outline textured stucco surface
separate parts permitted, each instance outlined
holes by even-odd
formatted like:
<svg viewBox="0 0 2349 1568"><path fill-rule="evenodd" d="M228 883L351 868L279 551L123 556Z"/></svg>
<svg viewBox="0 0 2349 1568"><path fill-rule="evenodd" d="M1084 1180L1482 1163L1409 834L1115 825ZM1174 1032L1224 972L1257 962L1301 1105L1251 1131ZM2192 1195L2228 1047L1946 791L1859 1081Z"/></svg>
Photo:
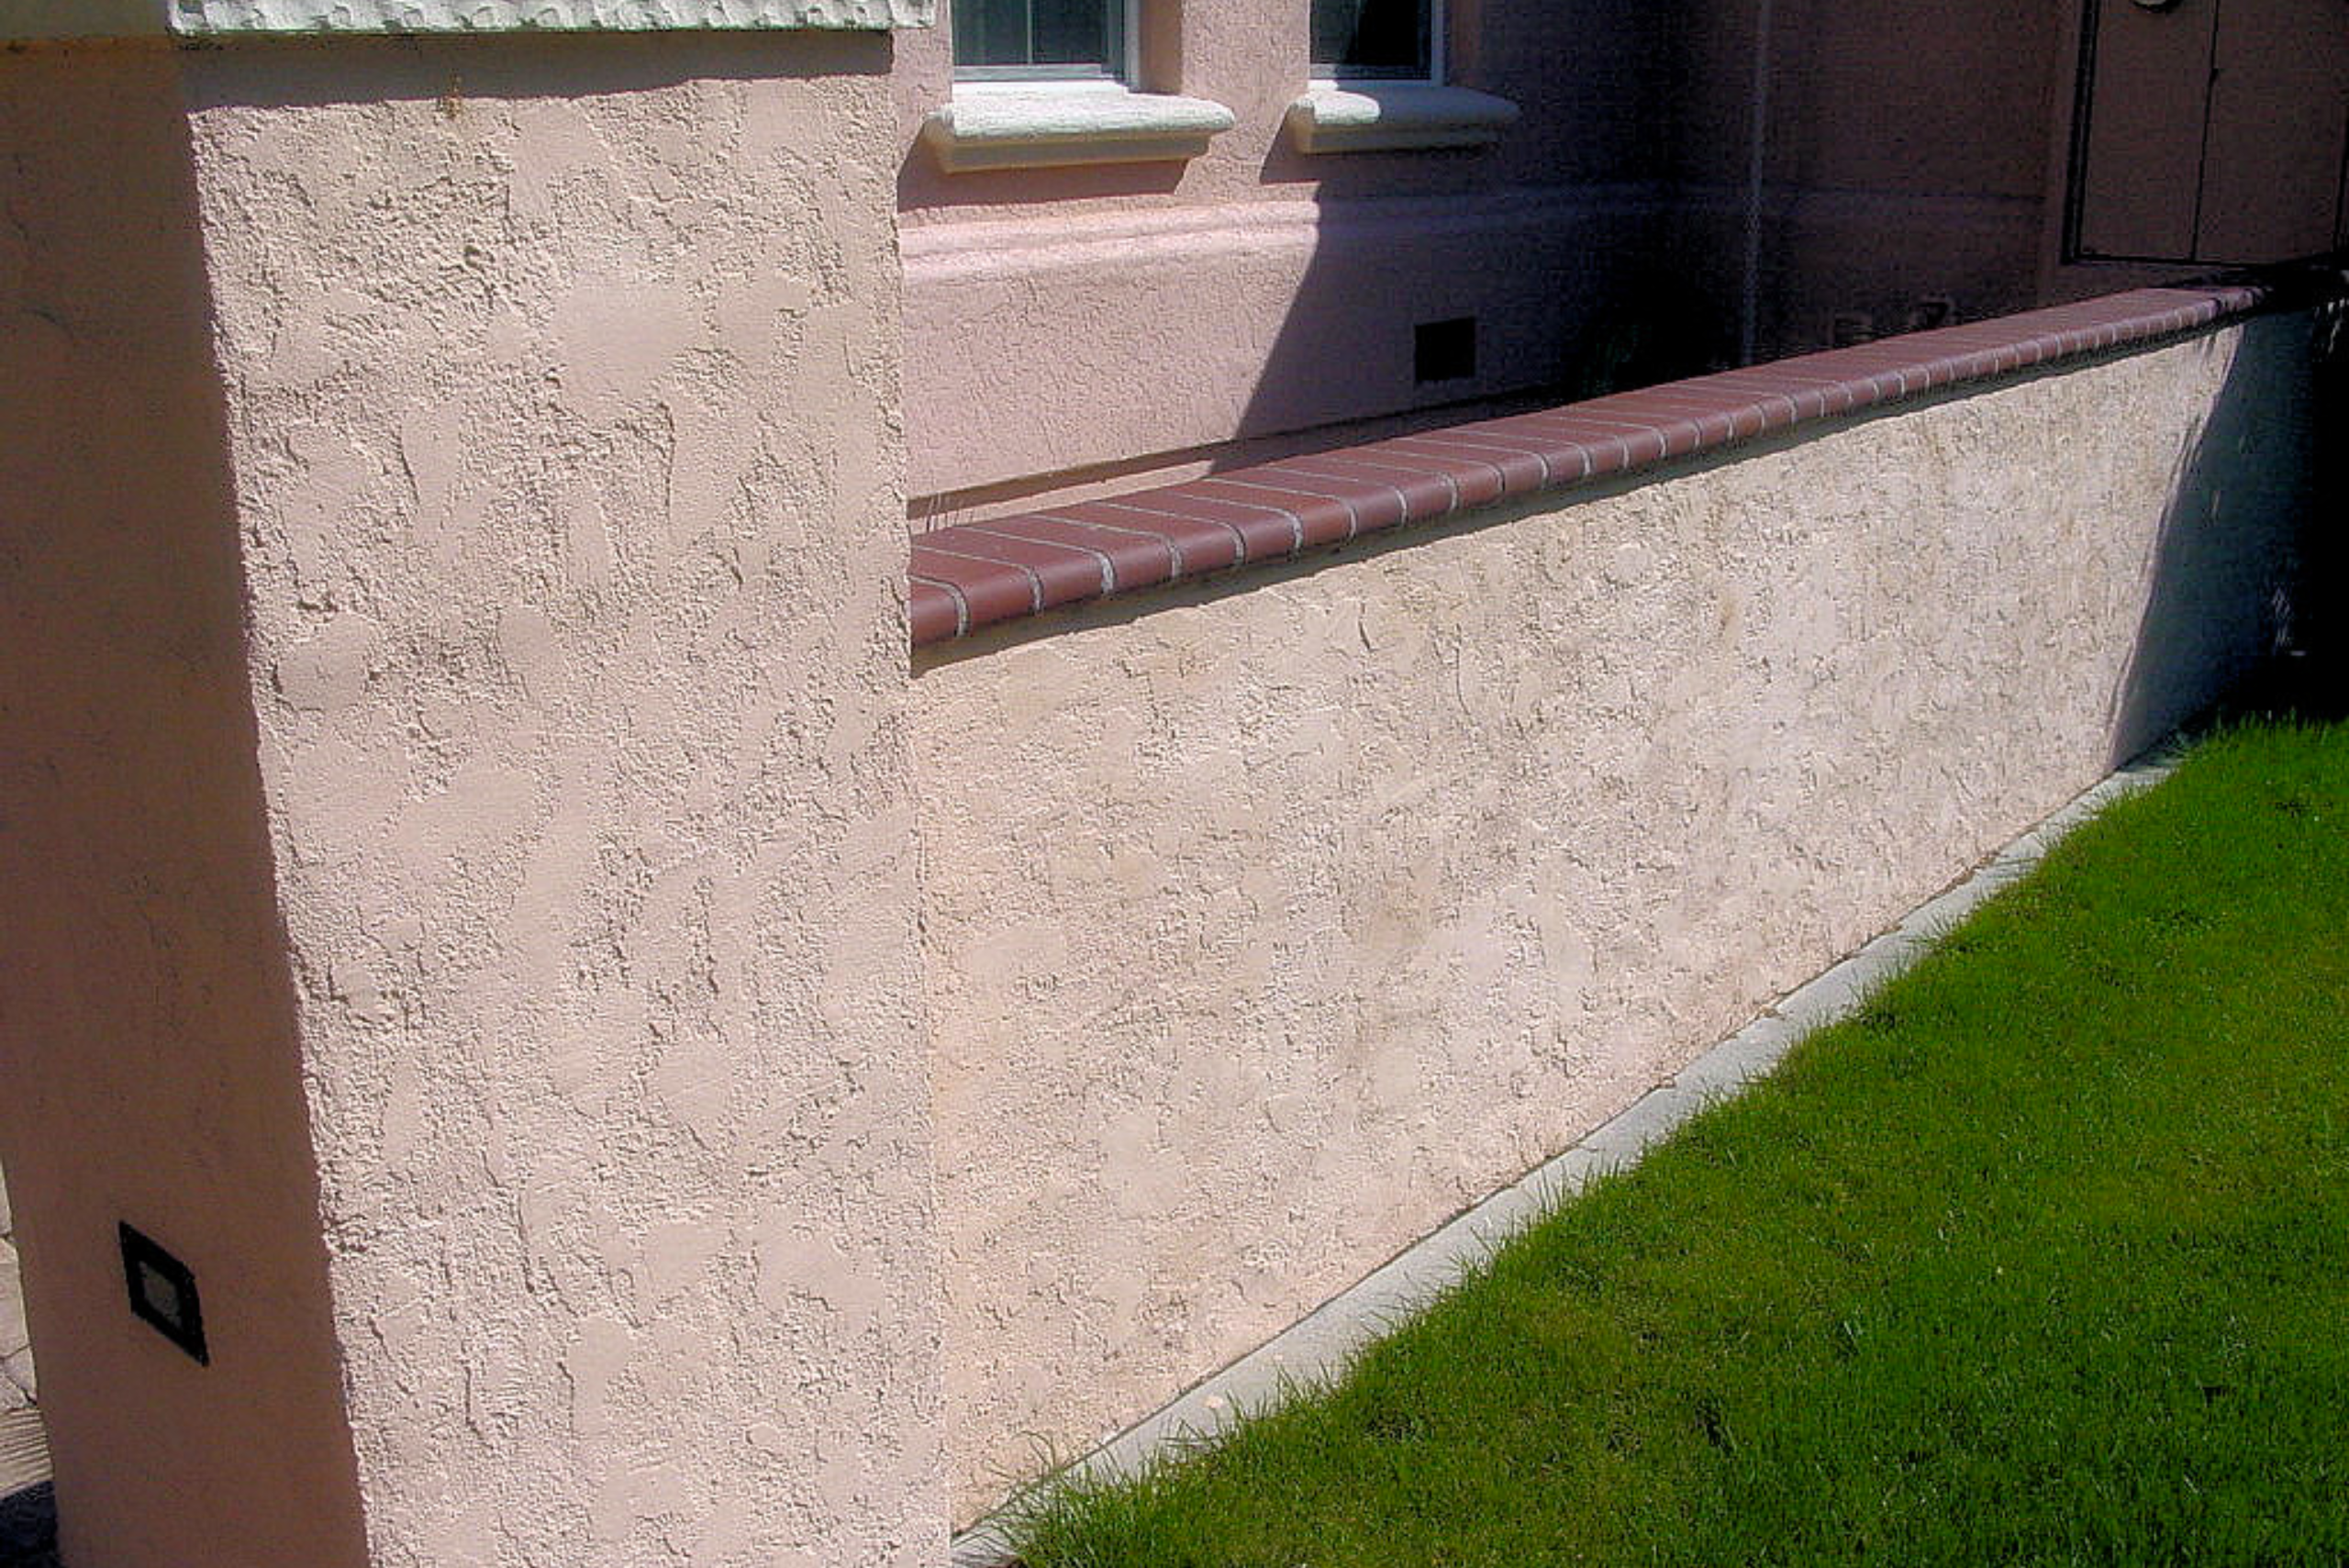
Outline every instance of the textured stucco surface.
<svg viewBox="0 0 2349 1568"><path fill-rule="evenodd" d="M934 17L934 0L0 0L0 38L125 37L169 32L186 35L335 32L485 32L524 30L630 30L835 28L865 29L928 26Z"/></svg>
<svg viewBox="0 0 2349 1568"><path fill-rule="evenodd" d="M1260 201L1151 214L1065 215L911 228L906 237L908 427L915 495L959 490L1386 414L1558 380L1564 353L1656 218L1653 192L1627 185L1488 197L1389 197L1353 201ZM1480 364L1468 382L1415 383L1414 323L1477 317ZM1167 308L1176 298L1212 302L1201 310Z"/></svg>
<svg viewBox="0 0 2349 1568"><path fill-rule="evenodd" d="M1143 6L1140 88L1209 99L1238 118L1192 160L950 174L918 139L924 118L952 100L952 22L898 38L893 81L905 157L897 187L907 243L907 414L916 495L952 492L1571 381L1598 301L1620 308L1663 223L1671 69L1668 10L1639 0L1591 0L1572 9L1455 0L1450 78L1516 103L1524 114L1490 149L1312 156L1297 151L1286 117L1309 79L1308 7L1285 0L1187 0ZM1409 362L1415 324L1467 315L1480 317L1482 359L1475 379L1419 385Z"/></svg>
<svg viewBox="0 0 2349 1568"><path fill-rule="evenodd" d="M173 55L162 47L0 53L0 1134L68 1561L95 1568L356 1568L364 1556L287 969L279 933L242 645L239 539ZM127 1219L195 1271L211 1362L201 1367L128 1312L115 1228Z"/></svg>
<svg viewBox="0 0 2349 1568"><path fill-rule="evenodd" d="M967 1521L1052 1452L1068 1458L1254 1345L1462 1207L1570 1142L1783 990L1874 932L2199 705L2266 641L2303 450L2306 322L2288 319L1887 417L1563 507L1085 618L922 669L915 691L946 1289L947 1408L955 1517Z"/></svg>
<svg viewBox="0 0 2349 1568"><path fill-rule="evenodd" d="M252 704L294 978L345 1385L373 1562L390 1565L914 1564L942 1548L926 1081L920 1051L898 558L902 535L885 39L801 36L264 47L188 56L194 146L248 576Z"/></svg>
<svg viewBox="0 0 2349 1568"><path fill-rule="evenodd" d="M1546 386L1578 394L1606 376L1653 381L1732 363L1741 352L1756 71L1754 0L1449 6L1449 82L1515 103L1523 114L1489 150L1308 155L1283 125L1308 82L1307 7L1279 0L1190 0L1145 9L1141 85L1227 104L1239 122L1189 163L952 175L913 140L922 117L950 100L952 22L902 40L895 79L907 159L899 188L908 235L908 420L918 496L1028 484L1102 464ZM1889 29L1867 8L1780 0L1770 10L1753 330L1764 359L1828 347L1841 317L1877 336L1908 330L1946 307L1967 321L2129 285L2133 274L2056 267L2077 61L2061 8L2039 0L1924 0ZM1417 386L1408 360L1414 324L1476 315L1485 361L1471 382ZM1067 257L1120 220L1135 230L1118 269L1093 275ZM925 254L957 246L992 250L983 278ZM1280 233L1255 206L1313 210L1312 234Z"/></svg>

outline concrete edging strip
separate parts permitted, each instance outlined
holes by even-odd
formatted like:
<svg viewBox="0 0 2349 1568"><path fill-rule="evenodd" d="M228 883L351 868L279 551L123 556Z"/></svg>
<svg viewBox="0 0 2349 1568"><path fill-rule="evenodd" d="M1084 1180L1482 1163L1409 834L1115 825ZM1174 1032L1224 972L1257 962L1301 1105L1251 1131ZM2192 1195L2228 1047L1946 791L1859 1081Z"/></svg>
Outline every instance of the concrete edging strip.
<svg viewBox="0 0 2349 1568"><path fill-rule="evenodd" d="M1976 907L2028 874L2058 841L2113 801L2167 777L2182 754L2175 746L2156 748L2112 773L1977 864L1972 872L1841 961L1787 995L1565 1151L1453 1218L1281 1332L1048 1479L1109 1478L1134 1471L1151 1460L1211 1442L1241 1413L1271 1404L1289 1386L1321 1382L1341 1372L1353 1354L1424 1307L1462 1274L1488 1260L1501 1244L1602 1173L1628 1168L1697 1111L1772 1071L1797 1040L1853 1013L1872 993L1906 969ZM951 1568L1004 1568L1014 1560L997 1524L984 1518L952 1541Z"/></svg>

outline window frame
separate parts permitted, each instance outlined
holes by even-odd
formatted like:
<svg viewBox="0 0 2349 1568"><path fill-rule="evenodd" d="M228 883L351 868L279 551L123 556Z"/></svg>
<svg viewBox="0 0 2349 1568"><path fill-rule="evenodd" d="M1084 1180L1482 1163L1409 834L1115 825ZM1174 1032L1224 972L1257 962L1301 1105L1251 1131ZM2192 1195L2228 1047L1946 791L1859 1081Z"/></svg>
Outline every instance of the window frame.
<svg viewBox="0 0 2349 1568"><path fill-rule="evenodd" d="M957 61L952 65L953 85L957 94L967 90L1023 92L1084 90L1138 91L1141 72L1141 0L1100 0L1105 12L1113 6L1121 11L1121 59L1115 61L1006 65L965 65ZM950 54L959 48L960 35L953 30L952 0L947 5Z"/></svg>
<svg viewBox="0 0 2349 1568"><path fill-rule="evenodd" d="M1429 7L1427 75L1400 75L1345 67L1323 61L1308 61L1308 86L1314 89L1346 89L1382 84L1394 86L1441 85L1446 82L1449 64L1448 35L1450 19L1447 0L1423 0ZM1311 1L1308 0L1309 39Z"/></svg>

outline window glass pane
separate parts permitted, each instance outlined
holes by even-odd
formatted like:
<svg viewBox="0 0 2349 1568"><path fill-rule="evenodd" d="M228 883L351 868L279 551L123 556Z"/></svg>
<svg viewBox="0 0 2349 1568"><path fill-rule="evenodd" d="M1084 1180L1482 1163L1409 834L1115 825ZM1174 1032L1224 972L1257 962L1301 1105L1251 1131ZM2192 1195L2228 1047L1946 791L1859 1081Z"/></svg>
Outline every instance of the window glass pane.
<svg viewBox="0 0 2349 1568"><path fill-rule="evenodd" d="M1125 0L953 0L952 21L956 66L971 68L1065 68L1061 74L1123 74Z"/></svg>
<svg viewBox="0 0 2349 1568"><path fill-rule="evenodd" d="M955 60L958 65L1018 65L1029 63L1027 53L1030 26L1028 0L954 0L952 20Z"/></svg>
<svg viewBox="0 0 2349 1568"><path fill-rule="evenodd" d="M1110 0L1031 0L1033 20L1030 63L1114 65L1117 58L1109 47L1108 18L1116 6Z"/></svg>
<svg viewBox="0 0 2349 1568"><path fill-rule="evenodd" d="M1423 79L1431 76L1431 0L1311 0L1312 61L1317 71L1341 76Z"/></svg>

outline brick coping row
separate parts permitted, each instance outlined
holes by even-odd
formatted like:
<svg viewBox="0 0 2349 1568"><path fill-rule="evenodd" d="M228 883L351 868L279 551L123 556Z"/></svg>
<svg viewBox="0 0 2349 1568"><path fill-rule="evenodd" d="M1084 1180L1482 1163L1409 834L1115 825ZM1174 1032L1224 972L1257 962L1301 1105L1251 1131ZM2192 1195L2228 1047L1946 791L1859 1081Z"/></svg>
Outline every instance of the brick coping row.
<svg viewBox="0 0 2349 1568"><path fill-rule="evenodd" d="M2248 284L2144 289L1626 392L1538 412L1471 423L1229 471L1166 486L927 531L911 543L910 606L913 645L930 646L1055 608L1187 581L1241 566L1286 561L1319 547L1566 488L1926 393L2189 330L2258 308L2266 291Z"/></svg>

